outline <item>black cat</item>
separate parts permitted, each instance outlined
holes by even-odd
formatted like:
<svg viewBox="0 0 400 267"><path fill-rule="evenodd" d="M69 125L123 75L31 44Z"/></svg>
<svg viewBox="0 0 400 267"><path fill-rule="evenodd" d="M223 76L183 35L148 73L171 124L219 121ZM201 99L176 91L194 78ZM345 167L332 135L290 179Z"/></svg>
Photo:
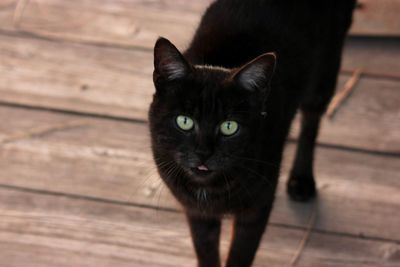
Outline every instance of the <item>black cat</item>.
<svg viewBox="0 0 400 267"><path fill-rule="evenodd" d="M156 43L154 53L154 82L156 90L149 114L153 153L160 175L170 190L185 208L200 267L220 267L219 242L221 219L224 214L234 215L234 232L226 267L249 267L252 263L272 207L282 156L283 147L295 112L300 108L302 115L302 127L296 156L287 187L288 192L292 199L302 201L312 198L316 193L312 167L315 142L321 117L334 92L344 39L351 22L355 0L310 0L306 1L290 0L217 0L206 11L190 46L183 55L167 39L161 38Z"/></svg>

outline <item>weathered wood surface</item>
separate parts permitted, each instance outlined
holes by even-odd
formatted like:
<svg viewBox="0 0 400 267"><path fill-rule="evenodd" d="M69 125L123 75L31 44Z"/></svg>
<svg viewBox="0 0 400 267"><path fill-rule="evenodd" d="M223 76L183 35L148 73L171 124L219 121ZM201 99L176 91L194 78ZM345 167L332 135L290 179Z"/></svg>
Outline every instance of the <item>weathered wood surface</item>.
<svg viewBox="0 0 400 267"><path fill-rule="evenodd" d="M183 215L178 213L154 210L59 196L43 195L0 188L0 255L2 266L13 267L30 266L34 267L105 266L151 266L158 267L195 266L195 260L187 227ZM400 248L397 243L386 241L378 241L314 232L311 236L297 266L334 267L343 266L350 267L379 266L394 267L400 264L398 253ZM270 225L262 241L254 266L287 266L296 251L304 230ZM222 242L223 258L225 258L228 242L230 227L227 222L224 226Z"/></svg>
<svg viewBox="0 0 400 267"><path fill-rule="evenodd" d="M135 46L151 48L156 38L161 34L172 39L182 48L186 46L200 19L201 15L212 0L190 1L174 0L164 1L160 0L152 1L128 0L87 0L83 1L73 0L68 1L58 0L30 0L24 8L15 13L16 0L3 0L0 4L0 29L9 32L20 31L43 37L64 40L102 44L126 46ZM359 35L399 35L400 27L398 16L400 5L398 0L365 0L361 1L363 8L356 10L352 32Z"/></svg>
<svg viewBox="0 0 400 267"><path fill-rule="evenodd" d="M147 120L147 111L154 89L151 82L152 64L152 53L135 50L124 50L113 48L103 48L84 45L2 36L0 40L0 70L2 74L2 81L0 85L0 101L62 110L83 112L143 120ZM364 77L352 97L338 113L335 120L326 122L320 138L321 142L337 145L353 145L359 148L396 152L400 152L400 140L397 138L400 120L399 91L399 81L376 79ZM400 64L395 55L385 62L389 55L383 53L383 57L368 56L375 53L379 44L375 42L371 49L363 50L360 41L355 40L355 49L348 50L349 57L345 57L344 63L350 69L368 65L370 69L377 69L384 66L400 70ZM343 75L340 80L339 88L349 76ZM396 51L395 47L388 45L390 51ZM357 128L351 126L357 121ZM375 125L371 129L371 122ZM297 136L295 131L292 136Z"/></svg>
<svg viewBox="0 0 400 267"><path fill-rule="evenodd" d="M356 10L354 17L354 23L352 29L352 34L361 35L388 36L400 36L400 22L399 18L400 8L400 0L358 0L360 8Z"/></svg>
<svg viewBox="0 0 400 267"><path fill-rule="evenodd" d="M22 16L17 23L13 21L16 0L8 0L0 3L0 30L10 33L21 32L36 36L64 41L70 41L100 45L134 47L151 50L158 36L162 35L170 39L182 49L187 46L199 20L201 13L211 0L191 1L174 0L170 1L108 0L99 1L91 0L80 1L76 0L71 1L55 0L30 0L23 10ZM350 41L346 48L351 53L346 53L344 67L347 68L347 62L353 62L359 67L374 71L400 73L400 66L393 53L399 54L399 42L395 40L381 40L368 42L364 41L355 48ZM396 14L400 4L398 0L383 0L385 9ZM379 8L365 8L359 11L363 14L382 15ZM365 0L366 5L381 6L381 2ZM397 47L388 51L387 46ZM398 2L394 4L389 2Z"/></svg>
<svg viewBox="0 0 400 267"><path fill-rule="evenodd" d="M114 49L99 49L95 47L80 45L74 45L21 38L1 37L0 46L0 71L2 75L0 86L1 100L16 103L30 104L30 105L101 114L139 118L145 118L149 102L154 89L150 78L151 68L150 55L139 51L130 51Z"/></svg>
<svg viewBox="0 0 400 267"><path fill-rule="evenodd" d="M151 266L158 267L194 266L195 262L186 225L178 205L161 183L152 161L146 124L62 114L68 111L145 121L153 89L151 81L152 65L152 45L159 34L171 38L181 49L186 46L204 9L210 0L189 1L185 0L100 0L30 0L22 16L13 23L15 0L1 0L0 6L0 125L0 267L97 266ZM295 146L288 144L278 193L270 224L254 266L286 266L297 249L312 210L317 209L315 228L297 266L317 267L400 266L400 236L398 229L400 222L400 157L400 124L400 79L385 79L379 74L400 75L400 41L394 39L349 38L344 52L343 67L346 74L357 67L374 74L363 77L350 99L345 102L333 121L324 121L320 142L326 145L317 149L316 172L320 195L315 203L301 204L289 201L284 190L287 172L290 168ZM50 112L8 106L1 103L56 109L62 112ZM226 226L222 243L224 254L228 245L229 227ZM299 126L295 123L291 136L295 137ZM396 0L381 0L389 7ZM350 76L341 75L339 86ZM362 16L380 16L379 11ZM398 11L393 9L386 20Z"/></svg>
<svg viewBox="0 0 400 267"><path fill-rule="evenodd" d="M386 80L378 80L365 78L361 78L351 95L341 106L332 120L325 118L321 127L319 140L321 143L341 145L354 148L361 148L385 152L383 151L399 154L400 150L400 82L394 82ZM292 137L296 137L299 126L299 119L293 123L293 128ZM343 76L340 80L340 89L344 81Z"/></svg>
<svg viewBox="0 0 400 267"><path fill-rule="evenodd" d="M109 200L124 203L171 209L180 209L161 182L152 163L146 124L119 122L109 120L85 118L80 116L62 115L49 112L0 107L0 121L7 121L7 124L0 124L1 141L0 160L0 184ZM319 148L317 152L316 171L318 184L321 189L317 204L319 217L315 228L325 231L357 235L362 234L369 237L390 239L400 241L400 235L398 231L400 202L400 159L395 157L385 157L361 153L347 152L335 149ZM283 169L283 173L272 219L273 223L297 226L305 226L313 204L302 205L289 201L284 189L286 174L292 160L294 146L289 144Z"/></svg>
<svg viewBox="0 0 400 267"><path fill-rule="evenodd" d="M102 1L92 0L81 1L77 0L67 1L60 0L40 1L31 0L26 6L22 16L17 23L13 22L13 17L16 0L7 0L0 7L0 29L8 32L21 31L43 37L64 40L95 43L100 44L141 47L148 48L153 46L155 40L160 34L164 34L173 39L181 46L185 46L200 19L201 10L205 9L209 1L184 1L180 0L166 1L158 0L154 1L128 0L106 0Z"/></svg>
<svg viewBox="0 0 400 267"><path fill-rule="evenodd" d="M370 72L378 74L384 74L400 77L400 63L398 59L400 56L400 39L359 37L349 37L346 42L343 52L342 63L342 70L349 70L359 68L366 72Z"/></svg>

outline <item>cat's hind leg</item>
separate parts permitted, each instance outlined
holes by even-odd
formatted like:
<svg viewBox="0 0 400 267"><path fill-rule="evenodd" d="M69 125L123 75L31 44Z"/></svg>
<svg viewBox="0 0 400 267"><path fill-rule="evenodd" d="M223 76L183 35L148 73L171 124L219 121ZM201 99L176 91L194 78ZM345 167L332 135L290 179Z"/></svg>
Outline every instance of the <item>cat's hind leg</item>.
<svg viewBox="0 0 400 267"><path fill-rule="evenodd" d="M314 153L316 141L320 124L321 117L325 111L334 93L336 85L337 77L340 66L342 45L337 43L334 47L330 47L327 52L321 59L313 74L309 85L301 102L300 111L301 109L301 130L298 141L298 145L293 166L291 170L287 187L287 192L293 200L300 201L306 201L312 198L316 195L316 188L313 170Z"/></svg>
<svg viewBox="0 0 400 267"><path fill-rule="evenodd" d="M320 114L312 112L302 111L301 133L300 134L299 141L293 166L292 170L291 170L287 186L288 195L294 200L299 201L306 201L312 198L316 195L316 188L313 171L313 161L316 138L317 138L320 121Z"/></svg>

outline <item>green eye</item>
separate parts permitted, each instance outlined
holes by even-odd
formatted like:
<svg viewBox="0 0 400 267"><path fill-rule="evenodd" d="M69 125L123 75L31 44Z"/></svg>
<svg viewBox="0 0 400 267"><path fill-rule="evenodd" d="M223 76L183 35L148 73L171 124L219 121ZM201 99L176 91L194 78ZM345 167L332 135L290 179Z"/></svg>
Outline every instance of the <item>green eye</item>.
<svg viewBox="0 0 400 267"><path fill-rule="evenodd" d="M179 128L181 128L183 130L187 131L191 130L194 126L194 121L189 117L181 115L180 115L176 117L176 122Z"/></svg>
<svg viewBox="0 0 400 267"><path fill-rule="evenodd" d="M220 126L220 130L222 134L228 136L232 135L236 133L239 127L237 122L233 121L224 121Z"/></svg>

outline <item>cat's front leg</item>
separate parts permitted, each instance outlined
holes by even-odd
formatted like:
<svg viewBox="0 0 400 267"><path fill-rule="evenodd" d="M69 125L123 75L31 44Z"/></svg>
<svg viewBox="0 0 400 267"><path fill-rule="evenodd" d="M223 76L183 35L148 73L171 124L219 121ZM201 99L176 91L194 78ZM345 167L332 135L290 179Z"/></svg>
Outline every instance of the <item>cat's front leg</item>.
<svg viewBox="0 0 400 267"><path fill-rule="evenodd" d="M188 222L190 227L192 238L198 261L198 267L220 267L219 244L221 226L221 222L220 218L210 217L206 217L197 215L187 214Z"/></svg>
<svg viewBox="0 0 400 267"><path fill-rule="evenodd" d="M252 263L254 258L267 223L271 209L271 207L268 207L249 213L242 214L235 216L233 233L233 237L226 266L227 267L250 267Z"/></svg>

